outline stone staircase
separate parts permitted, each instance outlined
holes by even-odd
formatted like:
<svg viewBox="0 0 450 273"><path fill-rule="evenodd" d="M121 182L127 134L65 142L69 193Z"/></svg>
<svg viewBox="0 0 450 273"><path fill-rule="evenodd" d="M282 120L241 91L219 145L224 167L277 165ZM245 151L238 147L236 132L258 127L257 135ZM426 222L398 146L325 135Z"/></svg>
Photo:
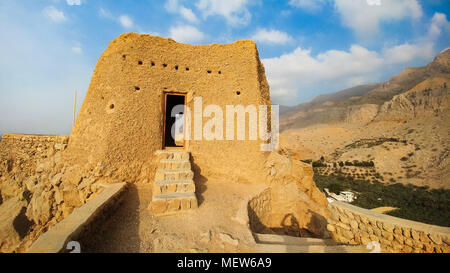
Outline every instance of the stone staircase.
<svg viewBox="0 0 450 273"><path fill-rule="evenodd" d="M262 234L252 233L258 246L258 252L267 253L368 253L371 251L360 245L343 245L336 242L331 239L324 239L310 238L286 236L282 235Z"/></svg>
<svg viewBox="0 0 450 273"><path fill-rule="evenodd" d="M158 166L153 184L152 199L150 206L151 212L155 215L166 215L175 213L181 211L198 208L198 204L195 192L195 185L193 179L194 174L191 169L190 158L190 153L184 150L160 150L155 153L158 160Z"/></svg>

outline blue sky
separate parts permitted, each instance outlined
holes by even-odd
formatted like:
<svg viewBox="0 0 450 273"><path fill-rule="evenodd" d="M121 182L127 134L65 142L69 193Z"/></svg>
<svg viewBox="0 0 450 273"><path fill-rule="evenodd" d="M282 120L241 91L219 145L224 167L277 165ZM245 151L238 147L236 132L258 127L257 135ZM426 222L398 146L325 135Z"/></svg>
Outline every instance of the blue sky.
<svg viewBox="0 0 450 273"><path fill-rule="evenodd" d="M304 102L320 94L329 93L360 84L385 81L406 67L426 65L438 53L450 46L450 26L449 19L450 1L444 0L196 0L0 0L0 34L2 38L0 45L0 134L8 132L61 134L69 134L71 129L74 90L78 91L78 110L84 98L97 60L112 39L125 32L135 32L170 37L177 41L194 44L229 43L241 39L251 39L256 40L271 88L272 102L287 105L294 105Z"/></svg>

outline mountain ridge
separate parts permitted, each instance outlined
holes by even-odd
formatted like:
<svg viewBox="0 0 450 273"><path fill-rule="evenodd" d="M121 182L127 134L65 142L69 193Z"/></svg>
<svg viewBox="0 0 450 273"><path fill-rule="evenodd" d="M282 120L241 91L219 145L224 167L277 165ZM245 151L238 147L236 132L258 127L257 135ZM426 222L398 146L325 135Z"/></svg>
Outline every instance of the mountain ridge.
<svg viewBox="0 0 450 273"><path fill-rule="evenodd" d="M318 96L308 102L293 107L281 114L280 121L280 127L282 131L291 128L301 128L321 123L340 122L348 120L348 114L355 108L364 108L365 105L374 109L374 105L381 106L398 95L408 91L428 78L439 75L450 74L450 48L438 54L428 65L421 67L409 67L404 69L399 73L383 83L370 84L357 86L332 93Z"/></svg>

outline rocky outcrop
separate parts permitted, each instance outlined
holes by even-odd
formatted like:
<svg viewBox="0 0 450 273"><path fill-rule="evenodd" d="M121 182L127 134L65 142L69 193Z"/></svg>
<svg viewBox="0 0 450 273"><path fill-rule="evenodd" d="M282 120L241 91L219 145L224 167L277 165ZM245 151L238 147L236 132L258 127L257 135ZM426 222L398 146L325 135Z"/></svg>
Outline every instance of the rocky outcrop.
<svg viewBox="0 0 450 273"><path fill-rule="evenodd" d="M251 227L254 232L263 233L273 233L284 234L294 236L300 236L327 237L326 224L326 219L329 213L327 209L328 202L325 196L316 186L313 180L313 173L312 166L287 156L274 152L268 158L267 165L268 181L271 186L254 198L249 203L249 215Z"/></svg>
<svg viewBox="0 0 450 273"><path fill-rule="evenodd" d="M1 197L0 208L2 218L0 235L0 252L6 252L21 251L46 229L62 220L72 212L75 208L79 207L94 197L98 191L98 186L95 169L88 173L81 175L76 172L70 172L74 167L67 164L62 157L68 142L68 136L53 136L19 135L9 134L3 136L0 145L0 193Z"/></svg>
<svg viewBox="0 0 450 273"><path fill-rule="evenodd" d="M431 77L450 73L450 48L437 55L434 60L427 65L423 67L407 68L397 75L393 77L388 81L384 83L379 87L370 91L362 98L361 103L370 103L381 104L392 99L395 96L405 92L422 82Z"/></svg>
<svg viewBox="0 0 450 273"><path fill-rule="evenodd" d="M385 103L381 107L377 120L405 120L420 117L435 116L440 114L447 110L450 104L450 77L448 74L430 78L422 82L408 91L399 95L393 97L393 99Z"/></svg>
<svg viewBox="0 0 450 273"><path fill-rule="evenodd" d="M365 105L361 105L349 106L347 109L347 115L346 122L348 123L364 125L370 122L374 119L378 112L379 106L375 104L363 104Z"/></svg>
<svg viewBox="0 0 450 273"><path fill-rule="evenodd" d="M23 193L7 200L0 207L0 252L11 252L15 250L19 245L24 236L28 233L30 228L31 224L25 215L26 208L27 206L26 193Z"/></svg>

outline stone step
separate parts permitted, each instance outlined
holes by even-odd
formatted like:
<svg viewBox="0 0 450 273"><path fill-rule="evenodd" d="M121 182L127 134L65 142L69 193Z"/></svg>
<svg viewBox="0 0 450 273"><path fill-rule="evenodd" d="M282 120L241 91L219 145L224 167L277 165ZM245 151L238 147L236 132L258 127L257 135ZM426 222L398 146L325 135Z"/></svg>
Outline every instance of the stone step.
<svg viewBox="0 0 450 273"><path fill-rule="evenodd" d="M155 215L164 215L174 213L179 211L193 209L198 207L197 199L194 193L175 193L173 194L162 194L153 196L152 204L151 202L150 207L151 212Z"/></svg>
<svg viewBox="0 0 450 273"><path fill-rule="evenodd" d="M159 150L155 152L155 154L159 160L167 159L182 160L188 160L190 159L190 155L188 151L184 150Z"/></svg>
<svg viewBox="0 0 450 273"><path fill-rule="evenodd" d="M190 180L170 180L158 181L154 182L153 187L153 195L169 194L174 193L190 193L188 192L194 193L195 191L195 184L192 179Z"/></svg>
<svg viewBox="0 0 450 273"><path fill-rule="evenodd" d="M158 163L158 169L175 170L191 170L191 165L189 160L168 159L161 159Z"/></svg>
<svg viewBox="0 0 450 273"><path fill-rule="evenodd" d="M294 245L302 246L319 245L326 245L330 246L334 245L338 245L338 243L331 239L308 238L306 237L296 237L283 235L269 234L263 234L253 233L256 242L262 244L271 244Z"/></svg>
<svg viewBox="0 0 450 273"><path fill-rule="evenodd" d="M156 171L155 178L155 182L162 181L173 180L171 181L178 180L192 180L194 176L194 174L191 169L179 170L163 169L159 169Z"/></svg>
<svg viewBox="0 0 450 273"><path fill-rule="evenodd" d="M265 253L367 253L371 252L363 246L335 245L333 246L323 245L311 245L307 246L303 245L295 245L273 244L259 244L258 247L258 252Z"/></svg>

